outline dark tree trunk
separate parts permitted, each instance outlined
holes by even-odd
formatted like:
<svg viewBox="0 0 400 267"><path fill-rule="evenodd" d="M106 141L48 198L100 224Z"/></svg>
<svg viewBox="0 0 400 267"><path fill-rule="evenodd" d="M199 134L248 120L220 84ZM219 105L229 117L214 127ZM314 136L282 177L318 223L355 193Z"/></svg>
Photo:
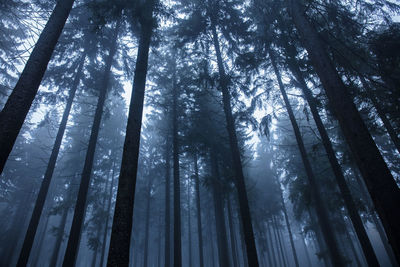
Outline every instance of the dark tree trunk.
<svg viewBox="0 0 400 267"><path fill-rule="evenodd" d="M106 255L105 253L108 233L109 224L111 211L111 207L113 195L113 191L115 179L115 162L113 162L112 167L112 171L111 184L109 190L109 194L107 206L107 215L104 229L102 245L100 267L103 267Z"/></svg>
<svg viewBox="0 0 400 267"><path fill-rule="evenodd" d="M314 98L304 79L299 67L296 62L291 61L289 65L297 79L303 92L305 98L308 103L326 152L329 161L335 176L340 192L345 204L363 250L365 256L369 266L379 266L377 258L364 226L362 222L348 186L339 163L337 159L330 140L317 109L316 103ZM293 61L296 53L290 53L290 49L294 50L293 46L292 48L287 48Z"/></svg>
<svg viewBox="0 0 400 267"><path fill-rule="evenodd" d="M181 238L181 210L180 187L179 153L178 118L178 92L176 77L176 62L174 62L173 69L173 105L172 109L173 115L173 188L174 222L174 256L173 260L174 262L174 267L182 267Z"/></svg>
<svg viewBox="0 0 400 267"><path fill-rule="evenodd" d="M238 267L239 263L238 262L237 251L235 234L234 227L234 225L232 217L232 211L231 207L230 198L229 199L228 197L227 202L228 220L229 232L231 244L232 254L233 261L233 265L234 267Z"/></svg>
<svg viewBox="0 0 400 267"><path fill-rule="evenodd" d="M299 263L295 246L293 238L293 236L286 208L283 196L283 194L280 183L278 182L277 184L279 188L280 194L281 203L285 219L286 226L288 230L289 237L295 264L296 267L299 267Z"/></svg>
<svg viewBox="0 0 400 267"><path fill-rule="evenodd" d="M209 239L208 239L210 244L207 246L211 252L210 254L211 266L214 267L215 267L215 263L214 242L214 237L212 229L212 224L213 226L212 220L211 209L207 209L208 225L208 233Z"/></svg>
<svg viewBox="0 0 400 267"><path fill-rule="evenodd" d="M165 156L166 166L165 175L166 173L165 188L165 199L166 197L165 204L165 259L164 266L166 267L170 267L171 259L171 240L170 235L171 231L170 220L171 219L170 214L170 206L171 208L170 199L170 145L169 136L167 136L166 147L165 151L166 155Z"/></svg>
<svg viewBox="0 0 400 267"><path fill-rule="evenodd" d="M210 162L212 173L212 183L211 188L213 197L216 226L217 240L219 256L219 266L226 266L226 267L230 266L229 261L228 245L226 232L224 211L223 206L222 192L220 182L220 178L217 155L214 149L210 154L210 158L211 162Z"/></svg>
<svg viewBox="0 0 400 267"><path fill-rule="evenodd" d="M306 172L311 195L316 211L319 223L326 243L334 266L344 266L344 263L337 242L335 238L333 229L330 223L328 214L323 204L322 199L319 188L310 163L307 154L301 134L301 133L292 109L281 78L279 70L277 66L275 57L272 51L269 49L269 53L274 71L277 78L280 90L294 131L297 143L301 156L304 167Z"/></svg>
<svg viewBox="0 0 400 267"><path fill-rule="evenodd" d="M73 83L71 90L70 90L65 109L64 110L62 118L56 137L55 141L49 160L44 177L42 181L41 185L36 201L35 205L29 224L27 232L25 236L24 242L19 257L18 261L17 266L26 266L28 261L32 246L43 209L49 188L52 178L64 134L74 98L81 78L84 64L86 57L86 49L81 57L80 61Z"/></svg>
<svg viewBox="0 0 400 267"><path fill-rule="evenodd" d="M0 113L0 174L2 173L4 166L13 147L16 139L18 135L35 97L54 50L73 5L74 0L65 0L63 1L58 1L29 58L14 89L8 99L4 107Z"/></svg>
<svg viewBox="0 0 400 267"><path fill-rule="evenodd" d="M200 199L200 194L199 177L198 164L197 153L195 153L194 159L195 179L195 187L196 201L197 221L198 240L199 252L199 267L204 267L203 245L202 225Z"/></svg>
<svg viewBox="0 0 400 267"><path fill-rule="evenodd" d="M103 113L104 105L106 99L111 73L111 69L113 62L114 56L117 50L117 42L118 34L121 22L119 20L115 27L108 56L106 60L104 74L100 90L90 136L89 143L87 150L83 169L75 208L66 251L64 258L63 265L65 267L75 266L76 259L78 252L82 228L84 221L87 197L94 160L95 152Z"/></svg>
<svg viewBox="0 0 400 267"><path fill-rule="evenodd" d="M148 267L148 261L149 241L149 233L150 215L151 195L151 182L149 179L148 186L148 191L146 204L146 208L145 227L145 235L144 240L145 238L144 251L144 262L143 266L146 267Z"/></svg>
<svg viewBox="0 0 400 267"><path fill-rule="evenodd" d="M242 222L247 254L248 266L255 267L259 266L254 234L246 189L242 166L241 157L232 112L230 95L228 85L228 79L225 73L216 27L214 17L211 21L213 41L217 57L217 62L219 71L220 87L222 92L223 102L223 106L227 125L227 129L229 137L230 146L232 153L232 161L235 174L235 182L238 193L239 204Z"/></svg>
<svg viewBox="0 0 400 267"><path fill-rule="evenodd" d="M138 161L143 108L145 85L147 73L149 48L153 29L153 16L154 0L147 0L141 15L141 29L137 60L133 85L124 146L120 174L118 182L118 188L111 236L109 253L107 266L129 266L130 247L132 227L133 210L137 172Z"/></svg>
<svg viewBox="0 0 400 267"><path fill-rule="evenodd" d="M348 144L362 175L373 200L376 209L382 221L390 243L394 251L398 262L400 261L400 209L398 203L400 203L400 191L384 160L366 127L363 122L361 117L347 89L333 65L317 33L305 16L301 4L293 0L288 0L289 8L294 22L316 71L319 77Z"/></svg>

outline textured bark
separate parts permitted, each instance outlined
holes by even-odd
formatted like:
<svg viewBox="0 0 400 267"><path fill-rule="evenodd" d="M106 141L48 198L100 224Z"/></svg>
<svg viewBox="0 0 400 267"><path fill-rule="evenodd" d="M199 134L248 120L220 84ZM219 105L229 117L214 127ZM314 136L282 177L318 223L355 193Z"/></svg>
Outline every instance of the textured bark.
<svg viewBox="0 0 400 267"><path fill-rule="evenodd" d="M378 260L361 219L346 181L330 140L317 109L316 103L311 91L308 87L304 79L299 67L295 62L291 61L289 65L299 83L304 96L309 106L326 152L342 197L355 230L363 250L364 254L369 266L379 266ZM290 53L290 48L287 48L288 52L293 60L295 56L294 52Z"/></svg>
<svg viewBox="0 0 400 267"><path fill-rule="evenodd" d="M18 261L17 266L26 266L27 264L38 226L45 202L49 188L52 178L64 134L74 98L81 78L84 64L86 57L86 49L81 57L80 61L67 101L56 137L55 141L49 160L44 177L42 181L41 185L36 201L35 205L29 224L27 232L25 236L23 245L19 257Z"/></svg>
<svg viewBox="0 0 400 267"><path fill-rule="evenodd" d="M194 160L195 180L195 186L196 202L197 222L198 239L199 253L199 267L204 267L203 245L203 243L202 224L201 213L201 207L200 194L199 177L198 164L197 153L195 153Z"/></svg>
<svg viewBox="0 0 400 267"><path fill-rule="evenodd" d="M219 42L215 22L215 18L211 19L212 34L215 51L216 51L218 68L219 72L220 86L222 93L223 101L223 105L227 126L228 135L229 135L230 148L232 152L232 161L235 174L235 183L238 193L239 205L246 247L248 265L252 267L257 267L259 266L254 234L246 189L242 166L241 158L234 122L231 105L231 102L227 78L224 67Z"/></svg>
<svg viewBox="0 0 400 267"><path fill-rule="evenodd" d="M0 174L2 173L4 166L13 147L16 139L18 135L35 97L54 50L73 5L74 0L65 0L63 1L58 1L29 58L14 89L8 99L4 107L0 113Z"/></svg>
<svg viewBox="0 0 400 267"><path fill-rule="evenodd" d="M124 146L120 174L118 184L118 188L111 236L109 253L107 266L129 266L130 245L131 241L132 222L137 171L143 108L145 85L147 73L149 48L153 29L153 21L152 17L154 4L154 0L148 0L142 13L140 38L133 85Z"/></svg>
<svg viewBox="0 0 400 267"><path fill-rule="evenodd" d="M229 259L228 246L225 223L225 219L223 205L222 192L220 182L220 176L219 172L217 156L215 151L212 151L210 157L211 162L210 162L212 173L212 183L211 187L214 205L214 209L216 225L217 240L219 257L219 266L226 266L226 267L230 266Z"/></svg>
<svg viewBox="0 0 400 267"><path fill-rule="evenodd" d="M95 152L102 119L103 111L109 85L111 73L111 69L114 57L117 50L117 41L120 25L120 21L117 21L111 41L111 46L106 60L104 74L100 90L90 136L89 143L87 150L79 188L78 195L75 207L73 219L68 240L66 252L64 257L63 266L66 267L75 266L76 259L78 252L82 228L84 221L87 197L94 160Z"/></svg>
<svg viewBox="0 0 400 267"><path fill-rule="evenodd" d="M278 81L280 91L284 101L295 135L297 143L305 170L311 194L316 211L319 223L326 243L334 266L345 266L335 237L333 228L330 223L328 214L323 204L319 188L310 163L308 157L298 124L295 117L282 81L279 70L277 66L275 57L272 51L269 49L269 53L274 71Z"/></svg>
<svg viewBox="0 0 400 267"><path fill-rule="evenodd" d="M164 266L166 267L170 267L171 261L171 241L170 234L171 230L170 221L170 209L171 205L170 200L170 143L168 135L167 138L165 151L166 155L165 156L166 166L165 175L166 173L165 188L165 198L166 196L165 203L165 259Z"/></svg>
<svg viewBox="0 0 400 267"><path fill-rule="evenodd" d="M289 9L294 22L315 69L325 90L327 96L348 144L363 177L376 209L380 217L393 250L398 262L400 261L400 209L398 203L400 203L400 191L384 160L372 138L359 113L347 89L333 65L317 33L305 16L302 7L297 1L291 0L287 0L289 5Z"/></svg>

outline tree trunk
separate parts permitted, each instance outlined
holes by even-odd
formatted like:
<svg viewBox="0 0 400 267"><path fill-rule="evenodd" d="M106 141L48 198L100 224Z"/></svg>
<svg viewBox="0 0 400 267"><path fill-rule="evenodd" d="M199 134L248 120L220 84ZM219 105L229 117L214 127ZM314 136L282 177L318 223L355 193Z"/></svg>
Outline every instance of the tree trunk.
<svg viewBox="0 0 400 267"><path fill-rule="evenodd" d="M138 52L130 106L121 166L120 174L118 182L118 188L111 236L109 253L107 266L129 266L130 247L132 227L133 210L137 172L138 161L143 108L145 85L147 73L149 48L153 29L153 16L154 0L147 0L141 15L141 28Z"/></svg>
<svg viewBox="0 0 400 267"><path fill-rule="evenodd" d="M51 57L73 5L74 0L66 0L62 1L58 1L30 56L26 64L14 89L8 99L4 107L0 113L0 174L2 173L4 166L13 147L16 139L18 135L35 97Z"/></svg>
<svg viewBox="0 0 400 267"><path fill-rule="evenodd" d="M81 57L80 61L73 83L71 90L70 90L65 109L64 110L62 118L56 137L55 141L49 160L44 177L42 181L41 185L36 201L35 205L29 224L27 232L25 236L23 245L19 257L18 261L17 266L26 266L28 261L32 246L43 209L47 195L52 178L64 134L74 98L83 72L83 68L86 57L86 49Z"/></svg>
<svg viewBox="0 0 400 267"><path fill-rule="evenodd" d="M173 69L173 105L172 109L173 113L173 185L173 189L174 193L173 197L174 211L174 257L174 267L182 267L181 238L181 210L180 187L179 153L178 118L178 98L176 74L176 62L174 62Z"/></svg>
<svg viewBox="0 0 400 267"><path fill-rule="evenodd" d="M348 213L358 237L358 238L363 249L364 254L369 266L379 266L377 258L370 241L355 204L339 163L337 159L330 140L317 109L316 103L314 98L304 79L299 67L296 62L293 61L295 57L294 52L290 53L290 49L294 49L293 47L288 49L291 58L290 67L299 83L305 98L308 103L319 133L333 171L342 197L346 206Z"/></svg>
<svg viewBox="0 0 400 267"><path fill-rule="evenodd" d="M212 35L217 58L217 62L219 71L220 87L222 92L223 102L223 106L227 125L227 129L229 137L230 146L232 153L232 162L235 174L235 183L238 193L239 204L242 222L247 254L248 266L255 267L259 266L253 228L251 220L251 216L248 201L245 182L242 167L241 158L234 122L231 105L230 92L229 94L228 82L224 67L215 23L215 18L211 18Z"/></svg>
<svg viewBox="0 0 400 267"><path fill-rule="evenodd" d="M400 261L400 212L398 204L400 201L400 191L384 160L366 127L348 91L333 65L317 33L305 16L301 5L296 1L292 0L288 0L289 8L294 22L316 71L319 77L334 111L348 144L362 175L373 200L377 211L381 219L391 245L398 261Z"/></svg>
<svg viewBox="0 0 400 267"><path fill-rule="evenodd" d="M217 156L215 150L211 150L210 157L211 162L210 163L212 171L212 183L211 188L213 197L216 226L217 240L219 256L219 265L220 267L224 266L229 267L229 258L227 237L226 232L224 212L223 205L222 192L220 183L220 179Z"/></svg>
<svg viewBox="0 0 400 267"><path fill-rule="evenodd" d="M107 206L107 216L105 224L103 237L101 255L100 267L103 267L104 265L104 261L106 256L105 254L108 232L110 217L109 219L111 212L111 207L113 195L113 191L115 179L115 162L113 162L112 167L112 171L111 184L109 190L109 196Z"/></svg>
<svg viewBox="0 0 400 267"><path fill-rule="evenodd" d="M189 260L189 266L193 266L192 261L192 243L191 226L191 215L190 211L191 207L190 208L191 203L190 198L190 179L189 177L188 184L187 194L188 210L188 243L189 256L188 254Z"/></svg>
<svg viewBox="0 0 400 267"><path fill-rule="evenodd" d="M170 199L170 140L168 135L167 138L165 151L166 155L165 156L166 166L165 175L166 173L165 188L165 242L165 261L164 266L166 267L170 267L171 259L171 241L170 234L171 230L170 221L170 206L171 208Z"/></svg>
<svg viewBox="0 0 400 267"><path fill-rule="evenodd" d="M144 256L144 262L143 266L146 267L148 267L148 261L149 241L149 233L150 215L151 195L151 182L149 179L148 184L148 191L146 204L146 208L145 227L145 233Z"/></svg>
<svg viewBox="0 0 400 267"><path fill-rule="evenodd" d="M232 253L233 263L234 266L232 267L238 267L239 263L238 262L237 251L235 234L234 227L234 225L232 217L232 213L230 200L229 196L227 200L228 219L228 224L229 228Z"/></svg>
<svg viewBox="0 0 400 267"><path fill-rule="evenodd" d="M284 266L284 260L282 256L282 252L277 233L277 227L276 225L274 216L272 215L271 221L272 233L274 237L276 248L277 253L277 257L279 264L279 266Z"/></svg>
<svg viewBox="0 0 400 267"><path fill-rule="evenodd" d="M293 236L286 208L283 196L283 193L279 181L277 181L277 184L279 188L280 194L281 203L285 219L286 226L288 230L290 242L294 259L295 265L297 267L299 267L299 263L295 246L293 238Z"/></svg>
<svg viewBox="0 0 400 267"><path fill-rule="evenodd" d="M199 252L199 267L204 267L203 245L202 224L201 214L200 197L199 175L197 153L195 153L194 158L195 179L195 187L196 201L197 221L198 240Z"/></svg>
<svg viewBox="0 0 400 267"><path fill-rule="evenodd" d="M319 223L326 243L334 266L344 266L344 264L336 239L335 241L334 231L330 223L328 214L323 204L322 199L319 188L310 163L307 154L301 134L287 95L283 84L281 78L279 70L277 66L275 57L272 51L269 48L269 53L274 71L277 78L280 90L294 131L298 147L300 151L301 156L307 176L309 186L312 198L313 199Z"/></svg>
<svg viewBox="0 0 400 267"><path fill-rule="evenodd" d="M272 255L273 265L274 266L278 266L277 263L276 254L278 253L275 253L274 248L274 243L273 243L271 231L269 223L266 224L267 232L267 239L269 240L270 244L271 251L270 251Z"/></svg>
<svg viewBox="0 0 400 267"><path fill-rule="evenodd" d="M47 215L46 217L46 221L44 226L42 228L42 232L41 230L40 236L36 250L36 254L32 261L32 266L38 266L38 263L40 259L40 253L43 247L44 241L46 236L46 232L50 219L50 215Z"/></svg>
<svg viewBox="0 0 400 267"><path fill-rule="evenodd" d="M84 222L87 197L93 165L98 136L100 128L104 105L106 99L111 73L111 69L113 62L114 56L117 50L117 42L118 34L121 23L119 20L115 27L109 54L106 60L104 74L100 90L92 127L84 165L81 177L81 182L79 188L75 209L66 251L64 258L63 265L65 267L75 266L76 259L78 252L82 228Z"/></svg>

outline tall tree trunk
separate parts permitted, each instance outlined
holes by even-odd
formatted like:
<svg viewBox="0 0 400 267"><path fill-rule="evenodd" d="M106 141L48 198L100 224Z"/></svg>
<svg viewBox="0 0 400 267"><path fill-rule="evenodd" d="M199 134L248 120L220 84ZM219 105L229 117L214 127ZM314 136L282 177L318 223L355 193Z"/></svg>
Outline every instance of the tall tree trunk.
<svg viewBox="0 0 400 267"><path fill-rule="evenodd" d="M24 240L23 246L19 256L17 266L25 266L27 264L38 226L45 202L46 198L52 178L64 134L74 98L83 72L83 68L86 57L86 48L85 51L82 55L79 64L67 101L56 137L46 170L36 201L35 205Z"/></svg>
<svg viewBox="0 0 400 267"><path fill-rule="evenodd" d="M36 254L32 261L32 266L38 266L38 263L40 259L40 253L43 247L44 241L46 236L46 232L50 219L50 215L47 215L46 217L46 221L39 236L40 236L36 250Z"/></svg>
<svg viewBox="0 0 400 267"><path fill-rule="evenodd" d="M208 225L208 236L210 237L209 240L210 244L207 246L210 250L211 252L210 259L212 264L210 265L213 267L215 267L215 263L214 242L214 237L212 229L212 220L211 209L207 209Z"/></svg>
<svg viewBox="0 0 400 267"><path fill-rule="evenodd" d="M195 180L195 187L196 201L197 221L198 242L199 250L199 267L204 267L203 245L202 225L200 199L199 173L198 166L197 152L195 152L194 159Z"/></svg>
<svg viewBox="0 0 400 267"><path fill-rule="evenodd" d="M107 215L104 229L103 238L102 244L101 255L100 267L102 267L104 266L104 262L106 257L106 252L105 254L108 232L109 224L111 211L111 207L113 195L113 191L115 179L115 162L113 162L112 167L112 171L111 184L110 186L108 195L109 195L108 199L107 208Z"/></svg>
<svg viewBox="0 0 400 267"><path fill-rule="evenodd" d="M278 180L277 183L280 193L280 198L283 211L285 219L286 227L287 227L290 241L292 252L294 258L295 266L298 267L299 267L299 263L297 254L293 238L293 236L289 220L288 216L287 211L284 200L282 189L280 184Z"/></svg>
<svg viewBox="0 0 400 267"><path fill-rule="evenodd" d="M151 195L151 182L149 179L148 184L148 191L146 204L146 208L145 227L145 235L144 240L145 238L144 251L144 262L143 266L146 267L148 267L148 261L149 241L149 233L150 215Z"/></svg>
<svg viewBox="0 0 400 267"><path fill-rule="evenodd" d="M168 135L167 138L165 151L165 155L166 167L165 172L166 176L165 183L165 234L165 259L164 266L166 267L170 267L171 259L171 240L170 235L171 231L170 220L171 219L170 214L171 203L170 202L170 147L170 140Z"/></svg>
<svg viewBox="0 0 400 267"><path fill-rule="evenodd" d="M276 248L277 253L277 257L279 264L279 266L284 266L283 258L282 256L282 252L279 241L277 233L277 230L275 221L274 216L272 216L271 221L272 233L274 237Z"/></svg>
<svg viewBox="0 0 400 267"><path fill-rule="evenodd" d="M120 174L118 184L118 188L111 236L109 253L107 266L129 266L129 261L133 211L138 161L143 108L145 85L147 73L149 48L153 29L153 16L154 0L147 0L141 13L141 28L139 46L131 98L124 146Z"/></svg>
<svg viewBox="0 0 400 267"><path fill-rule="evenodd" d="M176 61L173 64L173 104L172 108L173 116L173 188L174 222L174 257L173 259L174 263L174 267L182 267L181 237L181 210L180 187L180 176L179 155L178 116L178 92L176 76Z"/></svg>
<svg viewBox="0 0 400 267"><path fill-rule="evenodd" d="M288 265L285 260L285 258L284 251L280 234L279 227L277 220L275 216L273 216L273 220L274 226L278 241L280 253L282 258L282 262L284 266L288 266Z"/></svg>
<svg viewBox="0 0 400 267"><path fill-rule="evenodd" d="M239 263L238 262L237 251L235 234L234 227L234 225L232 217L232 213L230 200L229 196L227 200L228 219L228 223L230 235L231 247L232 251L233 265L234 267L238 267Z"/></svg>
<svg viewBox="0 0 400 267"><path fill-rule="evenodd" d="M398 263L400 260L400 209L398 203L400 203L400 191L384 160L372 138L359 113L347 89L331 61L318 34L304 15L304 10L299 2L292 0L288 0L289 8L293 20L324 88L328 98L338 120L347 142L364 179L377 211L385 228L388 238L396 256Z"/></svg>
<svg viewBox="0 0 400 267"><path fill-rule="evenodd" d="M82 228L84 222L87 197L94 160L95 152L103 113L104 105L106 99L111 73L111 69L113 62L114 56L117 50L117 40L121 22L118 20L115 27L108 56L105 63L105 67L103 79L102 81L95 113L90 136L89 143L87 150L79 188L78 195L75 207L74 214L67 245L66 252L64 257L63 266L66 267L75 266L75 264L78 252Z"/></svg>
<svg viewBox="0 0 400 267"><path fill-rule="evenodd" d="M218 37L215 22L215 18L211 17L211 21L212 33L214 46L216 53L219 72L220 86L222 93L223 101L223 105L227 126L232 157L232 161L235 174L235 183L238 193L239 204L244 235L247 255L248 265L252 267L257 267L259 266L254 234L248 200L243 172L240 152L233 118L230 95L228 85L228 79L225 72Z"/></svg>
<svg viewBox="0 0 400 267"><path fill-rule="evenodd" d="M295 75L297 80L299 83L305 98L308 103L326 152L329 161L335 176L338 187L347 209L358 238L363 249L363 251L369 266L379 266L377 258L364 226L360 217L357 209L339 163L337 159L330 140L317 109L316 103L311 91L308 87L297 63L293 61L295 57L294 46L287 49L292 61L289 63L291 69Z"/></svg>
<svg viewBox="0 0 400 267"><path fill-rule="evenodd" d="M54 50L73 5L74 0L66 0L62 1L58 1L30 56L26 64L14 89L8 99L4 107L0 113L0 174L2 173L4 166L13 147L16 139L18 135L35 97Z"/></svg>
<svg viewBox="0 0 400 267"><path fill-rule="evenodd" d="M212 183L211 188L213 197L216 226L217 240L219 256L219 265L220 267L224 266L229 267L229 259L228 246L225 223L225 219L223 205L222 193L220 182L220 177L218 165L218 161L217 156L215 150L211 150L210 157L211 162L210 163L212 171Z"/></svg>
<svg viewBox="0 0 400 267"><path fill-rule="evenodd" d="M191 206L190 195L190 187L191 187L190 183L190 179L189 177L188 183L187 194L188 212L188 243L189 256L188 254L189 260L189 266L193 266L192 262L192 243L191 226L191 215L190 208L191 210L190 204Z"/></svg>
<svg viewBox="0 0 400 267"><path fill-rule="evenodd" d="M314 202L315 207L319 223L332 260L333 266L345 266L336 240L334 235L334 231L330 223L328 214L323 204L322 199L319 188L310 163L308 157L300 131L300 130L295 117L292 109L281 78L279 70L277 66L275 56L273 52L269 48L269 53L271 60L272 65L278 82L280 91L282 95L295 135L297 143L301 156L304 167L306 172L311 195Z"/></svg>
<svg viewBox="0 0 400 267"><path fill-rule="evenodd" d="M267 222L265 227L267 228L267 239L268 239L270 243L270 247L271 249L270 251L272 255L273 265L274 266L278 266L277 263L276 254L278 253L275 253L274 248L274 243L273 243L271 231L269 223Z"/></svg>

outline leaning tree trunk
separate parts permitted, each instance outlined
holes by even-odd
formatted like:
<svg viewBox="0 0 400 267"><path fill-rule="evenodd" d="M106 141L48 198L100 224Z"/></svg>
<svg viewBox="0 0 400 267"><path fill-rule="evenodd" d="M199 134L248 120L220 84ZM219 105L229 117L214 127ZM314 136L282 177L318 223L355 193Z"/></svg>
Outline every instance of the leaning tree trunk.
<svg viewBox="0 0 400 267"><path fill-rule="evenodd" d="M72 87L69 94L60 125L57 133L55 141L49 160L44 177L42 181L41 185L36 201L35 205L24 240L21 252L20 253L18 261L17 266L26 266L27 264L38 226L43 209L46 198L52 178L64 134L74 98L83 72L83 68L86 57L86 48L85 51L82 55L79 64L73 83Z"/></svg>
<svg viewBox="0 0 400 267"><path fill-rule="evenodd" d="M2 173L4 166L13 147L16 139L18 135L35 97L54 50L62 31L73 5L74 0L66 0L62 1L58 1L29 58L14 89L8 99L4 107L0 113L0 174Z"/></svg>
<svg viewBox="0 0 400 267"><path fill-rule="evenodd" d="M229 259L228 246L225 223L225 219L223 205L222 192L220 183L220 179L217 156L215 150L211 150L210 157L211 162L210 162L212 173L212 186L211 184L214 205L214 209L216 225L217 240L218 248L219 262L219 266L229 266Z"/></svg>
<svg viewBox="0 0 400 267"><path fill-rule="evenodd" d="M381 219L390 243L394 251L398 262L400 262L400 209L398 203L400 203L400 191L384 160L372 138L359 113L346 87L338 74L331 61L318 34L304 15L304 10L298 2L293 0L288 0L288 5L293 20L304 44L311 60L324 88L327 96L338 120L347 142L364 179L365 183L372 198L376 209Z"/></svg>
<svg viewBox="0 0 400 267"><path fill-rule="evenodd" d="M194 160L195 180L195 186L196 202L197 222L198 239L199 243L198 245L199 247L199 267L204 267L203 245L202 226L201 212L200 203L200 193L199 178L198 161L197 156L197 152L195 152Z"/></svg>
<svg viewBox="0 0 400 267"><path fill-rule="evenodd" d="M170 140L168 135L167 133L167 138L165 152L166 169L165 170L166 177L165 184L165 259L164 266L166 267L170 267L171 259L171 250L170 229L171 229L170 222L170 210L171 206L170 201Z"/></svg>
<svg viewBox="0 0 400 267"><path fill-rule="evenodd" d="M316 103L311 91L308 87L304 79L300 69L296 62L293 61L295 57L294 46L287 49L290 54L291 60L289 65L299 83L304 96L309 106L326 152L342 197L346 206L350 218L362 247L364 254L369 266L379 266L378 260L361 219L355 204L339 163L337 159L330 140L317 109Z"/></svg>
<svg viewBox="0 0 400 267"><path fill-rule="evenodd" d="M241 158L234 122L231 105L230 92L229 94L228 82L223 63L218 37L214 18L211 18L212 33L214 45L217 57L217 62L219 71L220 87L222 92L224 113L226 118L227 128L232 156L232 161L236 179L235 183L238 194L239 204L242 222L247 254L248 266L255 267L259 266L254 234L248 200L242 166Z"/></svg>
<svg viewBox="0 0 400 267"><path fill-rule="evenodd" d="M230 198L228 197L227 201L228 223L230 239L231 246L232 252L233 267L238 267L239 264L238 259L236 242L234 225L232 217L232 211L231 207Z"/></svg>
<svg viewBox="0 0 400 267"><path fill-rule="evenodd" d="M293 112L280 75L273 52L269 48L269 53L272 65L279 84L279 88L281 92L295 135L297 143L301 156L304 167L306 172L311 195L312 199L313 199L317 215L326 244L334 266L344 266L344 262L334 235L334 231L330 222L328 214L323 204L322 199L319 188L310 163L307 154L303 140L301 135L300 130Z"/></svg>
<svg viewBox="0 0 400 267"><path fill-rule="evenodd" d="M78 252L82 228L84 221L87 197L93 165L97 141L100 128L104 105L106 99L111 73L111 69L114 57L117 50L117 42L118 34L121 23L119 20L115 27L110 49L109 54L106 60L104 74L100 90L92 127L84 165L81 177L81 181L78 192L78 195L75 208L66 251L64 258L63 265L65 267L74 266Z"/></svg>
<svg viewBox="0 0 400 267"><path fill-rule="evenodd" d="M153 27L153 16L154 0L147 0L141 15L141 29L137 60L131 98L124 146L120 174L118 182L118 190L116 200L113 222L108 260L107 266L129 266L129 261L133 211L138 161L143 109L144 95L147 72L149 50Z"/></svg>

